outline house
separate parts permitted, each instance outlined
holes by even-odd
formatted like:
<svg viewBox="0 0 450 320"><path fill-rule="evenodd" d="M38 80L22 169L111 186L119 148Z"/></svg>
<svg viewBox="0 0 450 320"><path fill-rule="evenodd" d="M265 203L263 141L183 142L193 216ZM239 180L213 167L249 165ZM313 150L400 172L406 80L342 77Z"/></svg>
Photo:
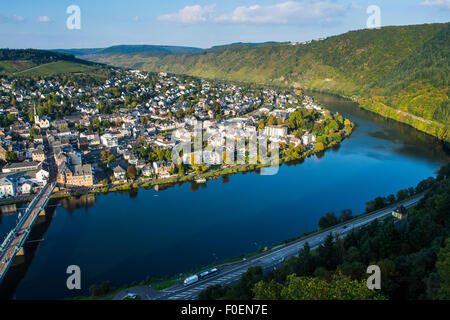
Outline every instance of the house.
<svg viewBox="0 0 450 320"><path fill-rule="evenodd" d="M90 145L97 145L101 143L98 133L90 132L82 132L84 133L80 133L80 138L86 138L88 141Z"/></svg>
<svg viewBox="0 0 450 320"><path fill-rule="evenodd" d="M58 171L57 182L65 186L65 187L86 186L88 187L93 185L93 177L92 168L90 164L70 166L65 163L63 163Z"/></svg>
<svg viewBox="0 0 450 320"><path fill-rule="evenodd" d="M274 108L271 106L265 106L258 109L259 114L267 114Z"/></svg>
<svg viewBox="0 0 450 320"><path fill-rule="evenodd" d="M141 170L146 166L146 164L144 160L137 160L136 167L136 169Z"/></svg>
<svg viewBox="0 0 450 320"><path fill-rule="evenodd" d="M3 173L10 173L26 171L37 170L40 163L41 162L35 161L31 161L33 162L17 162L8 164L3 167L2 170Z"/></svg>
<svg viewBox="0 0 450 320"><path fill-rule="evenodd" d="M149 177L153 175L154 171L152 166L151 165L147 165L142 168L142 175L145 176Z"/></svg>
<svg viewBox="0 0 450 320"><path fill-rule="evenodd" d="M307 145L316 141L316 136L314 134L306 133L302 136L301 140L302 138L302 143L305 145Z"/></svg>
<svg viewBox="0 0 450 320"><path fill-rule="evenodd" d="M30 194L32 192L34 183L30 181L26 181L28 182L24 182L20 187L20 190L18 189L22 194Z"/></svg>
<svg viewBox="0 0 450 320"><path fill-rule="evenodd" d="M272 137L283 137L287 135L287 127L279 126L266 126L264 130L264 132L267 136Z"/></svg>
<svg viewBox="0 0 450 320"><path fill-rule="evenodd" d="M79 137L77 141L77 145L79 149L83 151L87 151L89 148L89 142L87 138L83 137Z"/></svg>
<svg viewBox="0 0 450 320"><path fill-rule="evenodd" d="M126 170L124 169L119 165L118 165L113 169L114 177L119 180L123 180L126 179Z"/></svg>
<svg viewBox="0 0 450 320"><path fill-rule="evenodd" d="M0 181L0 198L8 197L17 195L16 194L15 190L15 186L14 184L10 179L6 178L1 178Z"/></svg>
<svg viewBox="0 0 450 320"><path fill-rule="evenodd" d="M402 205L398 207L392 212L392 216L400 220L405 219L407 216L407 209Z"/></svg>
<svg viewBox="0 0 450 320"><path fill-rule="evenodd" d="M159 162L153 162L153 167L155 174L157 174L161 176L170 174L170 171L174 168L174 164L171 162L161 161L157 161Z"/></svg>
<svg viewBox="0 0 450 320"><path fill-rule="evenodd" d="M32 151L32 160L35 161L41 162L46 160L46 156L44 151L41 149L37 149Z"/></svg>
<svg viewBox="0 0 450 320"><path fill-rule="evenodd" d="M101 136L101 142L105 147L110 148L117 147L118 145L118 139L115 135L108 133L107 133Z"/></svg>
<svg viewBox="0 0 450 320"><path fill-rule="evenodd" d="M53 127L60 130L65 129L69 128L68 127L68 125L67 121L63 120L56 120L52 123L52 127Z"/></svg>

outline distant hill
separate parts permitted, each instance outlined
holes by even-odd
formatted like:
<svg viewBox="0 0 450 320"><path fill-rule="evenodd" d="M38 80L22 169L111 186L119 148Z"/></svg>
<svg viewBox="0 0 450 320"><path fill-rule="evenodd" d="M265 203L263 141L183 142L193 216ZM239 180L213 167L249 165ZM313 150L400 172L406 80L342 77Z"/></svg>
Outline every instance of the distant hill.
<svg viewBox="0 0 450 320"><path fill-rule="evenodd" d="M106 67L101 64L76 58L72 55L67 53L55 52L45 50L27 49L0 49L0 74L11 76L24 77L30 77L34 76L41 77L62 74L87 74L95 78L103 76L108 72Z"/></svg>
<svg viewBox="0 0 450 320"><path fill-rule="evenodd" d="M216 47L196 53L176 54L150 54L146 53L118 54L110 54L93 57L93 61L150 71L162 71L211 78L243 81L299 87L329 92L349 97L359 102L362 107L405 123L439 138L450 141L450 113L448 104L449 90L449 47L450 23L406 26L396 26L354 31L305 44L277 43L269 43L261 45L237 44Z"/></svg>
<svg viewBox="0 0 450 320"><path fill-rule="evenodd" d="M123 54L144 53L148 52L155 53L176 54L193 53L198 53L204 49L192 47L173 46L157 45L118 45L105 48L72 49L59 49L51 50L56 52L67 53L78 57L82 57L88 55L95 55L118 54Z"/></svg>
<svg viewBox="0 0 450 320"><path fill-rule="evenodd" d="M213 52L217 53L222 52L229 49L239 49L253 47L269 46L270 45L278 43L276 42L253 43L248 43L236 42L238 43L233 43L231 44L214 46L209 49L205 49L204 52Z"/></svg>

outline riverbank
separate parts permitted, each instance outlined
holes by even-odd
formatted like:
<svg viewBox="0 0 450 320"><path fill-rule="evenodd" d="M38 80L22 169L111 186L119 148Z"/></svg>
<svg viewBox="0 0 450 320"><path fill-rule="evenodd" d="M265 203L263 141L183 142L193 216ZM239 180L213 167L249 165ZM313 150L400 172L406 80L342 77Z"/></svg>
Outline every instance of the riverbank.
<svg viewBox="0 0 450 320"><path fill-rule="evenodd" d="M352 101L358 104L359 107L365 110L372 112L385 118L394 120L407 125L417 130L432 136L442 141L444 145L448 147L450 143L450 126L434 121L421 118L386 105L375 97L366 97L355 95L348 95L344 93L331 90L323 90L311 88L308 88L307 91L312 92L336 96L336 97Z"/></svg>
<svg viewBox="0 0 450 320"><path fill-rule="evenodd" d="M172 176L168 178L158 179L149 179L144 181L116 183L110 187L107 186L91 188L81 188L74 191L67 190L55 192L51 198L56 200L90 193L93 194L106 194L110 192L127 191L134 189L145 188L150 188L158 186L164 187L180 183L191 182L201 179L215 179L225 175L258 171L264 168L270 167L270 164L258 163L260 164L246 164L222 167L218 169L199 174L188 174L184 176ZM345 139L349 137L352 133L354 128L353 122L349 128L341 137L340 141L333 140L324 146L324 150L310 149L304 152L297 157L286 157L279 159L279 165L288 164L304 161L305 159L314 155L323 155L326 151L335 147ZM0 206L3 205L26 203L32 200L32 195L18 199L10 199L0 200Z"/></svg>

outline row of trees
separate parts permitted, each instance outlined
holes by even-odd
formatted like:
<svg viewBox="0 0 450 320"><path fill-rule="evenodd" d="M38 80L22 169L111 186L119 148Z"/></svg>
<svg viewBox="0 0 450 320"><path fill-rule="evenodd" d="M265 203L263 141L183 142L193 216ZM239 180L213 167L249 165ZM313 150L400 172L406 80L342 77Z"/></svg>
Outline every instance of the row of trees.
<svg viewBox="0 0 450 320"><path fill-rule="evenodd" d="M434 178L430 177L420 182L416 187L410 187L406 189L402 189L398 191L396 196L392 194L388 195L387 197L379 196L374 199L370 201L366 202L366 212L370 212L378 210L395 203L406 199L410 197L420 193L427 189L435 182Z"/></svg>

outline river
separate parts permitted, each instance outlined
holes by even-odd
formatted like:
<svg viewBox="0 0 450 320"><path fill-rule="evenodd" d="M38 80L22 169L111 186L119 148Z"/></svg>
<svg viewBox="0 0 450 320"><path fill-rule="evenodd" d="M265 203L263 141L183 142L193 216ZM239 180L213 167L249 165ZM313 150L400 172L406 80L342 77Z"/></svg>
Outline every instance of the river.
<svg viewBox="0 0 450 320"><path fill-rule="evenodd" d="M251 252L317 228L318 219L327 212L335 211L338 216L342 209L351 209L355 215L365 211L365 202L381 195L386 196L403 188L414 186L423 179L435 175L437 168L450 159L438 141L407 126L381 117L359 108L355 103L328 95L314 94L315 98L332 111L337 111L357 124L353 134L334 149L329 150L319 157L313 156L299 164L283 165L275 176L264 176L254 172L223 177L200 186L188 183L157 191L153 189L61 200L50 208L51 214L38 223L30 239L36 241L28 245L28 255L20 258L22 263L11 269L0 289L2 298L30 299L57 299L88 295L90 285L108 280L115 286L120 286L149 277L159 277L181 273L218 261ZM66 268L70 265L77 265L81 268L82 290L68 290L66 286ZM17 214L3 214L0 223L0 236L2 240L17 220Z"/></svg>

